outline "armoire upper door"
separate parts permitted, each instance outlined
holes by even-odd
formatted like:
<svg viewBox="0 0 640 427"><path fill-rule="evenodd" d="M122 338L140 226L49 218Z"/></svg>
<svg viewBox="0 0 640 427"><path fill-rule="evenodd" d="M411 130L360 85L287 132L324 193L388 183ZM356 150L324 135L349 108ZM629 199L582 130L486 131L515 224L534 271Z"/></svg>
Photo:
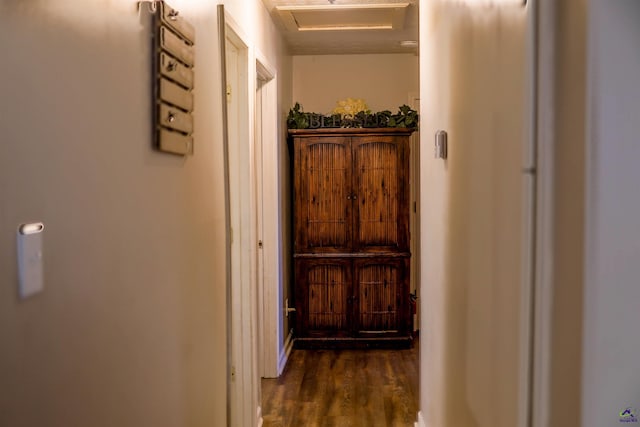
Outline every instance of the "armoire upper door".
<svg viewBox="0 0 640 427"><path fill-rule="evenodd" d="M349 137L335 137L331 138L311 137L297 140L295 154L296 170L294 179L295 197L294 203L295 209L295 252L316 252L320 253L345 252L352 250L352 157Z"/></svg>
<svg viewBox="0 0 640 427"><path fill-rule="evenodd" d="M353 139L352 143L354 191L354 226L353 237L355 250L368 252L397 251L409 251L408 230L409 206L408 202L409 196L408 175L409 171L407 138L394 136L364 136Z"/></svg>

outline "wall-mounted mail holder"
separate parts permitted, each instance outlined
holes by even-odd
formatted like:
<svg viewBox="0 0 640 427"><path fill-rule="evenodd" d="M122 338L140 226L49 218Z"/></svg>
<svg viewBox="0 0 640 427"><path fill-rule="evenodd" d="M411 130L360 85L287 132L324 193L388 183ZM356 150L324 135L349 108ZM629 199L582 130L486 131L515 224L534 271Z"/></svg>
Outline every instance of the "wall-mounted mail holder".
<svg viewBox="0 0 640 427"><path fill-rule="evenodd" d="M139 9L148 16L152 45L153 119L154 147L161 151L180 155L193 154L193 112L194 102L193 91L194 85L195 31L193 26L163 1L142 1Z"/></svg>

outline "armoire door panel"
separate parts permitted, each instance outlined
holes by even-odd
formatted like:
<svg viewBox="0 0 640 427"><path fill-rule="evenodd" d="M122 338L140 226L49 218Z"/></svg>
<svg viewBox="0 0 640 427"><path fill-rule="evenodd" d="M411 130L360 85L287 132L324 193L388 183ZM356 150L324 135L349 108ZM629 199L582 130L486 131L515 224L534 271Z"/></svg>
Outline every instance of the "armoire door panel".
<svg viewBox="0 0 640 427"><path fill-rule="evenodd" d="M408 289L405 289L404 270L404 259L387 259L381 258L373 260L360 260L356 262L355 273L355 287L358 293L356 330L361 334L373 333L378 334L384 333L393 334L405 332L406 326L404 300L408 298Z"/></svg>
<svg viewBox="0 0 640 427"><path fill-rule="evenodd" d="M352 217L351 212L351 150L349 138L336 138L329 141L325 138L310 138L300 144L296 159L298 166L295 180L298 223L296 238L296 251L333 252L349 250L351 246Z"/></svg>
<svg viewBox="0 0 640 427"><path fill-rule="evenodd" d="M392 136L374 136L353 141L354 172L354 185L357 204L354 214L354 247L360 250L383 251L407 250L407 214L408 186L405 180L408 167L404 153L404 145Z"/></svg>
<svg viewBox="0 0 640 427"><path fill-rule="evenodd" d="M351 317L352 269L351 262L339 259L323 259L319 260L298 260L298 280L306 286L297 288L302 290L298 306L302 308L298 315L302 321L301 328L309 335L323 335L332 336L342 333L346 335L350 332Z"/></svg>

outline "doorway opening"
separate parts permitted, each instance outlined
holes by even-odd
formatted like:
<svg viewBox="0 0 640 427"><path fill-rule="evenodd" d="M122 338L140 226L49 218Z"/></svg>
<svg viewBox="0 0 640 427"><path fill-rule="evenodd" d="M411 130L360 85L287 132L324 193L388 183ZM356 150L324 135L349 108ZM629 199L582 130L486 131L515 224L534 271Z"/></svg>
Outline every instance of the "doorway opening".
<svg viewBox="0 0 640 427"><path fill-rule="evenodd" d="M258 291L258 313L259 369L261 377L277 377L282 371L286 358L286 348L281 350L278 343L284 342L283 314L282 305L284 291L283 286L283 261L282 232L280 177L282 173L279 152L277 101L277 79L275 71L263 58L257 57L255 64L256 79L255 102L255 119L254 130L255 134L254 155L255 160L256 220L258 255L258 271L256 284Z"/></svg>

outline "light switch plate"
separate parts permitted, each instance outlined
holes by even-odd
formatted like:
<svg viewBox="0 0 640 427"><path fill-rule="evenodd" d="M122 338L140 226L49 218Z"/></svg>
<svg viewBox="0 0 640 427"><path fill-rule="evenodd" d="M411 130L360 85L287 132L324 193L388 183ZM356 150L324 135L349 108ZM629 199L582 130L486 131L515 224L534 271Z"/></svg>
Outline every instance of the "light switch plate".
<svg viewBox="0 0 640 427"><path fill-rule="evenodd" d="M43 223L37 222L35 223L22 224L18 227L17 234L17 251L18 265L19 295L22 300L42 291L44 289L42 244L44 227Z"/></svg>

